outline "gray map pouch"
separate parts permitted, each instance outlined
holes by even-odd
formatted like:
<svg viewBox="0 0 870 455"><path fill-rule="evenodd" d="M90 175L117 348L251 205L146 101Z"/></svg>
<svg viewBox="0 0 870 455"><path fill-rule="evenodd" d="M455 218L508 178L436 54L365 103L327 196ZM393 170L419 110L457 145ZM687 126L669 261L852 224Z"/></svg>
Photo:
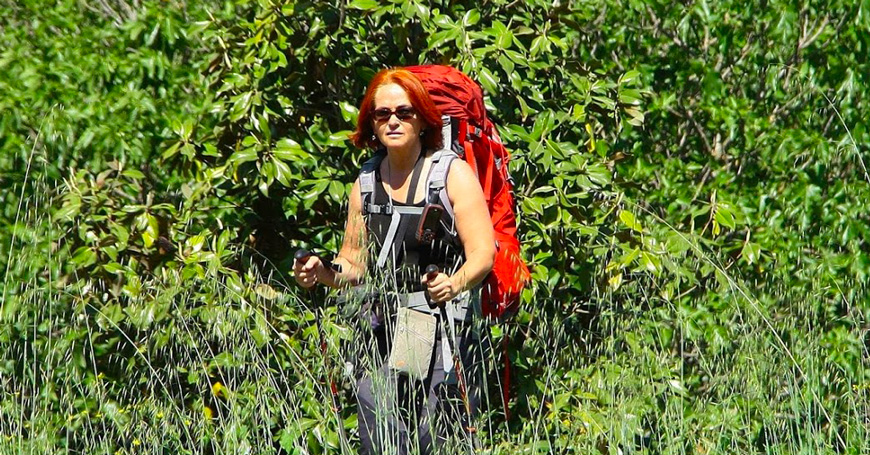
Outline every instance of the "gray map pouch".
<svg viewBox="0 0 870 455"><path fill-rule="evenodd" d="M406 374L415 380L424 380L428 375L435 346L437 330L437 318L433 315L403 307L399 307L397 313L396 322L391 351L389 355L388 364L393 370Z"/></svg>

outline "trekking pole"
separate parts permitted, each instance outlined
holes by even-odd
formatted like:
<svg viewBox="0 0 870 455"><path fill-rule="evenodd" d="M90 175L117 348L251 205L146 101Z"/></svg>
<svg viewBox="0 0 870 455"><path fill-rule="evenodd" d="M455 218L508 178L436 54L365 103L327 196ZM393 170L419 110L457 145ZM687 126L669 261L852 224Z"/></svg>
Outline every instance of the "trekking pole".
<svg viewBox="0 0 870 455"><path fill-rule="evenodd" d="M460 355L453 335L449 329L446 337L450 348L452 352L454 366L457 376L460 393L466 415L466 429L469 439L470 453L474 454L477 450L477 440L476 436L477 430L473 423L471 408L468 396L465 378ZM436 304L439 308L441 317L444 324L452 324L453 322L446 312L446 302L441 302ZM440 271L439 267L431 263L426 270L426 275L430 280L435 278Z"/></svg>
<svg viewBox="0 0 870 455"><path fill-rule="evenodd" d="M315 308L315 321L319 337L320 349L327 378L329 388L331 393L332 409L337 420L339 437L342 453L352 453L349 444L341 416L342 410L338 393L337 385L333 379L328 363L328 359L327 344L325 334L323 330L320 312ZM295 260L305 263L312 255L307 249L298 249L294 256ZM313 304L315 300L314 289L312 285L307 291L309 302Z"/></svg>

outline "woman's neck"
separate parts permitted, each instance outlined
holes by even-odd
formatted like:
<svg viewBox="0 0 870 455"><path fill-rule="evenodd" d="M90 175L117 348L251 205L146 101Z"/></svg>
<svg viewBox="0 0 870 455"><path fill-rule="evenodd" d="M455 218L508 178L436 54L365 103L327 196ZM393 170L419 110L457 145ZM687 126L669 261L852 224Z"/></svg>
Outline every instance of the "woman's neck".
<svg viewBox="0 0 870 455"><path fill-rule="evenodd" d="M388 149L386 158L389 164L389 168L394 172L398 174L403 174L410 173L423 152L421 144L417 143L415 146L405 149Z"/></svg>

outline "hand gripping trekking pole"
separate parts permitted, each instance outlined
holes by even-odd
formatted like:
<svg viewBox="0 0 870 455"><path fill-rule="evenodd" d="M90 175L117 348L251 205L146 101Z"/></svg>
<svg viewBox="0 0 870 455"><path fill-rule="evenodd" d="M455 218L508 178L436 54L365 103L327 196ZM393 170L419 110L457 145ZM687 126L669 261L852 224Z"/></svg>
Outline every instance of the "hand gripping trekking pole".
<svg viewBox="0 0 870 455"><path fill-rule="evenodd" d="M342 453L352 453L350 447L341 416L342 411L337 386L332 376L328 363L328 356L326 338L322 326L321 316L320 312L315 309L316 325L319 337L320 349L327 378L329 388L331 393L332 409L337 421L339 437L342 450ZM308 250L302 249L298 249L294 256L295 260L305 263L312 255ZM312 287L307 289L308 296L311 303L314 303L314 288Z"/></svg>
<svg viewBox="0 0 870 455"><path fill-rule="evenodd" d="M459 351L457 348L453 330L446 330L446 338L452 354L454 366L458 381L458 385L466 416L466 429L469 439L469 450L472 455L477 452L477 446L476 427L474 426L470 403L468 396L464 372ZM448 315L446 309L446 302L440 302L436 304L439 308L442 321L442 324L449 324L452 328L453 321ZM432 264L427 267L426 274L430 280L435 278L440 271L437 265Z"/></svg>

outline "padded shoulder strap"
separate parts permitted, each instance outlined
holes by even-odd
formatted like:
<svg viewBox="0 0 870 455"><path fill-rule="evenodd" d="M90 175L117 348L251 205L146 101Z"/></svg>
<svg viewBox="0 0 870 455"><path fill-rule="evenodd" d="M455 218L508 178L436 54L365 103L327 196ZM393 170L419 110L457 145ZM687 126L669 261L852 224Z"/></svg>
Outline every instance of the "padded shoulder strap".
<svg viewBox="0 0 870 455"><path fill-rule="evenodd" d="M442 150L433 155L433 163L428 178L428 197L427 202L432 203L439 203L445 208L451 220L454 218L454 214L453 209L446 191L446 182L449 170L453 160L459 157L451 150Z"/></svg>
<svg viewBox="0 0 870 455"><path fill-rule="evenodd" d="M376 182L375 174L385 154L379 153L365 162L362 166L359 177L360 181L360 186L362 210L362 214L365 216L373 212L379 213L380 209L375 207L373 203L374 194Z"/></svg>

